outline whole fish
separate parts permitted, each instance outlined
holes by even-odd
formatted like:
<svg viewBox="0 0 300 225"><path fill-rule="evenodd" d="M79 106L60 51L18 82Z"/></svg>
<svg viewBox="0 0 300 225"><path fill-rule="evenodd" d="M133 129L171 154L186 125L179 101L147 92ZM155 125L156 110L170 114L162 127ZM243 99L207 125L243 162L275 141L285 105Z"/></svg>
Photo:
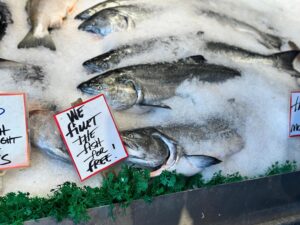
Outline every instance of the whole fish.
<svg viewBox="0 0 300 225"><path fill-rule="evenodd" d="M29 21L31 28L29 32L21 42L19 43L18 48L34 48L39 46L43 46L52 50L56 50L55 45L50 35L49 30L51 29L60 28L63 22L67 15L74 7L77 1L78 0L28 0L26 7L27 12L29 17Z"/></svg>
<svg viewBox="0 0 300 225"><path fill-rule="evenodd" d="M227 152L222 156L217 156L225 159L225 158L239 151L241 151L244 146L244 142L243 140L236 130L230 127L228 122L217 118L207 120L203 125L188 124L182 125L179 124L175 125L142 128L131 130L121 132L122 138L128 152L129 156L126 160L128 164L132 164L137 167L147 168L153 170L151 174L153 176L159 175L163 170L174 171L187 176L191 176L199 172L203 169L209 166L222 162L213 156L215 148L219 148L222 147L222 151ZM194 140L199 143L199 148L197 151L189 152L184 146L183 138L186 138ZM207 153L209 145L211 152L211 156L203 155L203 153ZM202 144L209 142L210 145Z"/></svg>
<svg viewBox="0 0 300 225"><path fill-rule="evenodd" d="M135 28L137 22L139 22L145 19L149 16L151 11L147 9L132 5L127 6L121 6L105 9L98 12L88 19L81 24L78 29L93 33L98 34L102 36L106 36L111 33L116 32L123 31Z"/></svg>
<svg viewBox="0 0 300 225"><path fill-rule="evenodd" d="M75 19L85 20L88 19L96 13L104 9L108 8L117 7L115 6L127 5L134 1L132 0L109 0L102 2L95 5L91 7L86 10L85 10L76 16Z"/></svg>
<svg viewBox="0 0 300 225"><path fill-rule="evenodd" d="M299 50L296 50L281 52L269 55L265 55L253 52L234 46L223 43L215 42L207 42L205 45L206 50L212 53L223 54L228 58L236 62L240 63L255 64L260 63L258 64L270 65L288 73L296 77L300 77L300 73L293 68L293 62L300 52Z"/></svg>
<svg viewBox="0 0 300 225"><path fill-rule="evenodd" d="M41 83L44 78L44 74L43 69L39 66L34 65L25 63L18 62L11 60L4 59L0 58L0 70L5 70L12 71L13 73L13 79L18 82L19 81L25 81L29 80L29 81L33 82L37 81Z"/></svg>
<svg viewBox="0 0 300 225"><path fill-rule="evenodd" d="M201 154L204 150L207 151L207 145L201 143L212 143L211 148L213 156L213 150L217 147L222 146L222 150L227 153L220 157L225 158L243 149L244 143L240 135L235 130L230 127L228 122L220 119L209 119L205 124L199 125L171 125L163 127L150 127L124 131L120 132L122 138L125 146L129 154L126 163L137 167L146 168L153 170L151 176L158 176L163 170L174 171L189 176L199 172L206 167L216 164L220 162L217 158ZM50 110L32 110L29 118L30 126L31 144L44 152L53 159L57 159L70 164L71 160L64 145L53 119L54 111ZM199 143L199 150L189 155L184 147L183 137L191 138Z"/></svg>
<svg viewBox="0 0 300 225"><path fill-rule="evenodd" d="M200 10L201 14L214 19L225 26L229 26L236 30L240 31L241 32L249 33L254 36L258 42L267 48L273 48L280 49L282 42L280 38L276 36L262 31L247 23L234 18L229 16L212 11L208 10Z"/></svg>
<svg viewBox="0 0 300 225"><path fill-rule="evenodd" d="M13 23L11 12L9 10L5 2L0 1L0 39L1 41L3 37L6 33L6 30L8 25Z"/></svg>
<svg viewBox="0 0 300 225"><path fill-rule="evenodd" d="M132 45L124 45L93 58L84 62L83 65L88 71L92 73L97 72L102 73L109 70L117 68L122 59L126 57L133 56L140 53L150 50L154 49L155 47L160 46L168 47L171 43L178 42L180 38L176 36L169 36L167 37L153 38L136 43ZM199 31L196 33L190 33L185 36L194 36L199 37L203 35L203 31ZM176 54L176 52L173 53Z"/></svg>
<svg viewBox="0 0 300 225"><path fill-rule="evenodd" d="M87 94L92 95L104 94L106 97L111 107L116 110L127 110L135 105L142 106L146 106L166 108L171 108L160 101L162 101L175 95L176 88L185 80L195 78L202 82L217 83L224 82L229 79L230 79L242 76L239 71L223 66L204 63L202 56L193 56L191 61L187 60L188 58L172 63L167 63L145 64L130 66L106 72L80 84L78 87L81 91ZM201 59L197 63L197 58Z"/></svg>
<svg viewBox="0 0 300 225"><path fill-rule="evenodd" d="M30 135L31 144L44 152L52 158L60 160L64 162L71 163L71 160L68 154L64 144L59 133L53 118L54 111L50 110L32 110L29 115Z"/></svg>
<svg viewBox="0 0 300 225"><path fill-rule="evenodd" d="M125 57L132 56L152 48L159 42L157 39L152 39L139 43L131 45L128 45L122 46L118 48L107 52L84 62L83 65L89 72L93 73L97 72L102 73L109 70L117 68L117 66L121 61ZM168 39L175 39L175 37L171 37Z"/></svg>

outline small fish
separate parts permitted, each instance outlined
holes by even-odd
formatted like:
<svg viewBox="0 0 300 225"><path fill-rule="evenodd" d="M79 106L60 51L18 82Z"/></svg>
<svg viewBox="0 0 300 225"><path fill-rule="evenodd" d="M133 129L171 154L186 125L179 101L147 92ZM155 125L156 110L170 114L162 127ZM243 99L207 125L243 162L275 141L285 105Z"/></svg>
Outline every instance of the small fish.
<svg viewBox="0 0 300 225"><path fill-rule="evenodd" d="M53 118L54 112L53 110L40 110L36 109L29 112L29 118L30 138L32 145L36 147L44 152L52 158L60 160L67 163L71 163L71 160L63 142L56 126Z"/></svg>
<svg viewBox="0 0 300 225"><path fill-rule="evenodd" d="M276 36L262 31L245 22L239 20L229 16L212 11L208 10L200 10L201 14L214 19L225 26L229 26L238 31L248 33L249 33L257 38L255 39L261 44L267 48L272 49L272 48L279 49L281 48L282 42L280 38Z"/></svg>
<svg viewBox="0 0 300 225"><path fill-rule="evenodd" d="M0 70L8 70L13 72L13 78L16 82L21 81L26 81L28 80L32 82L39 81L37 82L42 82L45 76L43 70L40 66L32 65L33 64L22 63L11 60L4 59L0 58Z"/></svg>
<svg viewBox="0 0 300 225"><path fill-rule="evenodd" d="M128 4L134 1L130 0L108 0L103 2L102 2L95 5L82 12L75 17L75 19L83 20L87 20L88 19L95 14L100 11L107 8L111 8L113 7L125 5L130 5Z"/></svg>
<svg viewBox="0 0 300 225"><path fill-rule="evenodd" d="M29 21L31 28L29 32L21 42L19 43L18 48L34 48L39 46L43 46L52 50L55 51L56 49L55 45L50 35L49 30L51 29L60 28L63 22L67 15L74 7L77 1L78 0L28 0L26 7L27 12L29 17Z"/></svg>
<svg viewBox="0 0 300 225"><path fill-rule="evenodd" d="M114 32L118 32L127 30L135 28L137 22L141 21L148 17L150 13L150 11L144 8L132 5L126 6L121 6L105 9L98 12L88 19L81 24L78 29L89 32L101 35L102 36L106 36Z"/></svg>
<svg viewBox="0 0 300 225"><path fill-rule="evenodd" d="M1 41L3 37L6 33L6 30L8 25L13 23L11 12L10 12L8 7L7 7L6 3L0 1L0 39Z"/></svg>
<svg viewBox="0 0 300 225"><path fill-rule="evenodd" d="M300 77L300 73L293 68L293 62L300 52L300 50L296 50L281 52L269 55L265 55L253 52L234 46L223 43L213 42L207 42L205 45L206 50L212 53L223 54L225 57L230 59L239 63L256 64L261 64L270 65L281 70L286 72L296 77Z"/></svg>
<svg viewBox="0 0 300 225"><path fill-rule="evenodd" d="M106 97L111 107L116 110L126 110L136 105L139 106L144 106L164 108L170 109L170 107L162 103L161 101L174 96L177 87L185 80L195 78L202 82L219 83L241 76L239 71L224 66L209 64L203 62L203 56L194 56L172 63L166 63L146 64L131 66L109 71L80 84L78 87L82 92L91 95L104 94Z"/></svg>
<svg viewBox="0 0 300 225"><path fill-rule="evenodd" d="M203 155L203 151L207 153L207 146L210 146L212 155L214 152L214 148L222 146L224 152L227 152L221 157L225 159L233 154L242 150L244 146L244 142L243 140L236 130L230 127L228 122L222 119L215 118L205 121L203 125L187 124L175 124L163 127L163 126L142 128L131 130L121 132L122 139L130 156L126 160L127 163L132 164L137 167L152 169L151 176L159 176L163 170L171 171L175 171L186 176L191 176L200 172L205 168L221 162L219 159L211 156ZM199 150L191 154L183 147L184 143L183 138L192 139L200 143ZM210 145L201 144L209 142Z"/></svg>

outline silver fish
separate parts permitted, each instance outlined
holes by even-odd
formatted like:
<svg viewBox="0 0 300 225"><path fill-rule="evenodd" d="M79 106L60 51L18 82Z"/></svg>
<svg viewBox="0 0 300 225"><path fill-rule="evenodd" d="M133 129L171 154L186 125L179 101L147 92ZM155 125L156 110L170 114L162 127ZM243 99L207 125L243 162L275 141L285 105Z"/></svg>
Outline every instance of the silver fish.
<svg viewBox="0 0 300 225"><path fill-rule="evenodd" d="M151 11L134 5L127 6L121 6L105 9L100 11L82 23L78 28L78 29L93 33L98 34L102 36L106 36L111 33L116 32L123 31L135 28L137 22L144 20L149 15Z"/></svg>
<svg viewBox="0 0 300 225"><path fill-rule="evenodd" d="M178 61L173 63L163 63L149 64L130 66L106 72L80 84L78 88L83 92L90 95L104 94L106 97L111 107L116 110L127 110L135 105L167 108L171 108L160 101L175 96L175 89L185 80L194 78L204 82L217 83L224 82L229 79L230 79L242 76L239 71L223 66L203 63L203 56L191 56L192 60L187 62L187 59ZM197 61L198 57L201 60Z"/></svg>
<svg viewBox="0 0 300 225"><path fill-rule="evenodd" d="M216 20L220 23L226 26L229 26L241 32L249 33L254 36L259 43L266 47L271 49L272 48L280 49L282 42L280 38L276 36L262 31L247 23L234 18L229 16L212 11L208 10L200 10L200 13L210 18L212 18Z"/></svg>
<svg viewBox="0 0 300 225"><path fill-rule="evenodd" d="M64 20L67 16L68 12L70 12L76 4L77 0L28 0L26 7L27 12L29 17L29 21L31 28L29 32L21 42L19 43L18 48L34 48L39 46L43 46L52 50L57 50L49 32L49 29L60 28Z"/></svg>
<svg viewBox="0 0 300 225"><path fill-rule="evenodd" d="M11 60L4 59L0 58L0 70L5 70L12 71L13 73L13 78L16 82L21 81L26 81L28 80L32 82L39 81L37 82L42 82L44 78L44 74L43 69L39 66L34 65L25 63L18 62Z"/></svg>
<svg viewBox="0 0 300 225"><path fill-rule="evenodd" d="M50 110L32 110L29 117L30 138L32 145L36 147L44 152L52 158L60 160L64 162L71 163L71 160L58 131L53 118L54 111Z"/></svg>
<svg viewBox="0 0 300 225"><path fill-rule="evenodd" d="M0 2L0 39L1 41L3 37L6 33L6 30L8 25L13 23L11 12L10 12L8 7L5 2Z"/></svg>
<svg viewBox="0 0 300 225"><path fill-rule="evenodd" d="M95 5L91 7L86 10L85 10L76 16L75 19L85 20L88 19L95 14L100 11L107 8L110 8L123 5L128 5L132 2L134 1L130 0L108 0L103 2L102 2Z"/></svg>
<svg viewBox="0 0 300 225"><path fill-rule="evenodd" d="M162 127L150 127L131 130L121 132L122 138L130 157L125 160L130 164L132 164L137 167L146 168L153 170L151 174L153 176L159 175L163 170L174 171L187 176L191 176L199 172L203 169L211 165L217 164L221 161L215 157L203 155L203 151L206 146L201 146L201 143L209 141L213 152L215 147L222 146L227 154L223 159L241 150L244 146L244 141L234 128L233 130L229 125L229 123L221 119L214 118L208 120L202 125L189 124L181 125L173 125ZM199 150L191 154L183 147L184 143L182 140L183 138L194 139L199 143Z"/></svg>
<svg viewBox="0 0 300 225"><path fill-rule="evenodd" d="M223 54L227 58L239 63L256 64L260 64L269 65L286 72L291 74L291 75L296 77L300 77L300 73L293 68L293 62L300 52L299 50L296 50L281 52L269 55L265 55L258 53L253 52L234 46L223 43L215 42L207 42L205 45L206 50L212 53Z"/></svg>
<svg viewBox="0 0 300 225"><path fill-rule="evenodd" d="M124 45L93 58L88 60L83 63L83 65L89 72L93 73L97 72L102 73L109 70L117 68L122 59L141 53L147 50L151 50L158 46L162 46L167 47L173 43L178 42L180 38L176 36L170 36L166 37L162 37L145 40L141 42L136 43L132 45ZM195 36L199 37L203 35L203 32L199 31L195 34L195 33L192 34L190 33L185 36ZM176 51L174 51L174 55L176 55Z"/></svg>

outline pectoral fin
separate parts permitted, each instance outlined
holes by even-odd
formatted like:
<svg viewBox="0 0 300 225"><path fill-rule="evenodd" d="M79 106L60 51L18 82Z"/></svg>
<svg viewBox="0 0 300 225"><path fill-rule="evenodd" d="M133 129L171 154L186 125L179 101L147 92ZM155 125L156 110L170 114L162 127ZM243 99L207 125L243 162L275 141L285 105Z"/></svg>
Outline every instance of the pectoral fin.
<svg viewBox="0 0 300 225"><path fill-rule="evenodd" d="M158 108L171 109L171 107L162 103L153 104L147 103L139 103L140 106L154 107Z"/></svg>
<svg viewBox="0 0 300 225"><path fill-rule="evenodd" d="M218 164L218 163L222 162L222 161L216 158L210 156L202 155L185 155L185 157L188 161L190 163L194 166L200 169L203 169L212 165Z"/></svg>

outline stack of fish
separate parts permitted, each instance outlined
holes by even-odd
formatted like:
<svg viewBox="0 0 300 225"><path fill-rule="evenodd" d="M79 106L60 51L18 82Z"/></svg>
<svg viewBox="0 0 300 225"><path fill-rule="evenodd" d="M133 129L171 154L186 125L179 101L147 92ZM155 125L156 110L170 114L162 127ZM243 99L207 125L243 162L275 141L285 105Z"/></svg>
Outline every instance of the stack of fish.
<svg viewBox="0 0 300 225"><path fill-rule="evenodd" d="M84 62L83 66L91 73L100 73L77 87L84 93L90 95L104 94L113 110L125 110L138 107L147 111L152 108L162 108L170 111L170 106L166 105L163 101L175 95L175 91L182 82L189 79L196 79L203 82L220 83L243 76L239 70L221 65L208 63L203 55L195 55L180 59L174 62L162 62L151 64L128 65L120 68L119 64L124 57L135 55L154 48L157 42L168 44L176 41L181 37L173 36L155 38L121 46ZM201 156L201 147L198 154L192 155L186 155L185 150L175 133L181 130L181 136L188 135L194 137L200 136L197 141L202 141L207 134L215 142L221 142L216 138L220 133L227 134L226 139L236 144L233 151L223 150L232 154L239 151L244 147L244 142L237 132L228 125L228 121L214 118L209 120L200 127L174 124L167 127L148 127L122 132L122 136L130 156L127 161L136 165L154 169L153 175L158 175L163 170L173 170L186 175L193 175L206 167L221 162L211 156ZM154 13L145 6L139 5L135 1L121 0L109 0L98 4L77 15L76 19L85 20L78 29L97 34L104 37L114 32L129 30L134 28L136 24ZM292 76L299 77L300 73L293 68L293 62L299 53L299 50L280 52L269 55L264 55L224 43L207 41L203 37L206 33L196 30L193 36L202 42L205 50L211 54L221 55L237 63L261 64L270 65L288 73ZM278 37L260 30L238 19L209 10L197 9L197 14L211 18L222 24L229 26L233 29L251 34L264 48L281 50L282 39ZM213 124L221 124L221 126L209 127ZM231 141L235 138L239 141Z"/></svg>
<svg viewBox="0 0 300 225"><path fill-rule="evenodd" d="M180 36L175 35L164 37L155 37L130 44L123 45L83 62L83 66L91 73L98 73L96 76L78 85L79 90L88 95L104 94L112 108L119 111L139 108L146 112L152 109L172 110L171 106L165 103L166 100L176 95L176 90L184 81L194 79L202 82L215 83L219 84L243 76L239 69L208 62L205 55L193 55L170 62L164 61L148 64L142 64L131 63L124 67L119 66L124 57L133 56L155 48L158 44L169 45L180 40ZM196 174L205 168L221 162L233 154L242 150L245 144L237 130L233 128L230 122L218 117L210 116L201 124L179 124L175 122L168 125L148 127L122 131L121 135L129 154L128 163L138 167L148 168L152 170L151 176L158 176L163 170L174 171L189 176ZM196 30L184 35L191 36L199 41L204 48L205 52L211 55L221 55L237 64L263 64L272 66L289 74L294 77L300 77L300 73L293 68L293 61L298 55L300 51L296 50L280 52L283 39L258 29L243 21L214 11L195 8L197 14L214 20L237 31L252 35L264 48L275 50L275 54L265 55L225 43L208 41L204 32ZM84 20L78 29L104 37L115 32L134 30L138 24L156 14L161 8L148 8L139 1L129 0L107 0L92 7L77 15L76 19ZM50 35L51 29L61 27L63 20L73 8L77 0L28 0L26 8L31 28L28 33L18 46L18 48L29 48L43 46L54 51L56 47ZM56 111L52 108L41 110L32 110L30 114L30 131L32 143L53 157L70 163L70 159L67 153L53 121L52 116ZM5 60L1 60L0 67L4 69L11 68L24 74L35 74L35 77L42 77L41 67ZM12 22L10 14L5 4L0 3L1 20L0 39L4 36L7 25ZM199 142L199 149L192 154L188 154L187 147L182 139L189 138L193 141ZM227 153L222 155L206 154L210 150L204 148L221 148Z"/></svg>

